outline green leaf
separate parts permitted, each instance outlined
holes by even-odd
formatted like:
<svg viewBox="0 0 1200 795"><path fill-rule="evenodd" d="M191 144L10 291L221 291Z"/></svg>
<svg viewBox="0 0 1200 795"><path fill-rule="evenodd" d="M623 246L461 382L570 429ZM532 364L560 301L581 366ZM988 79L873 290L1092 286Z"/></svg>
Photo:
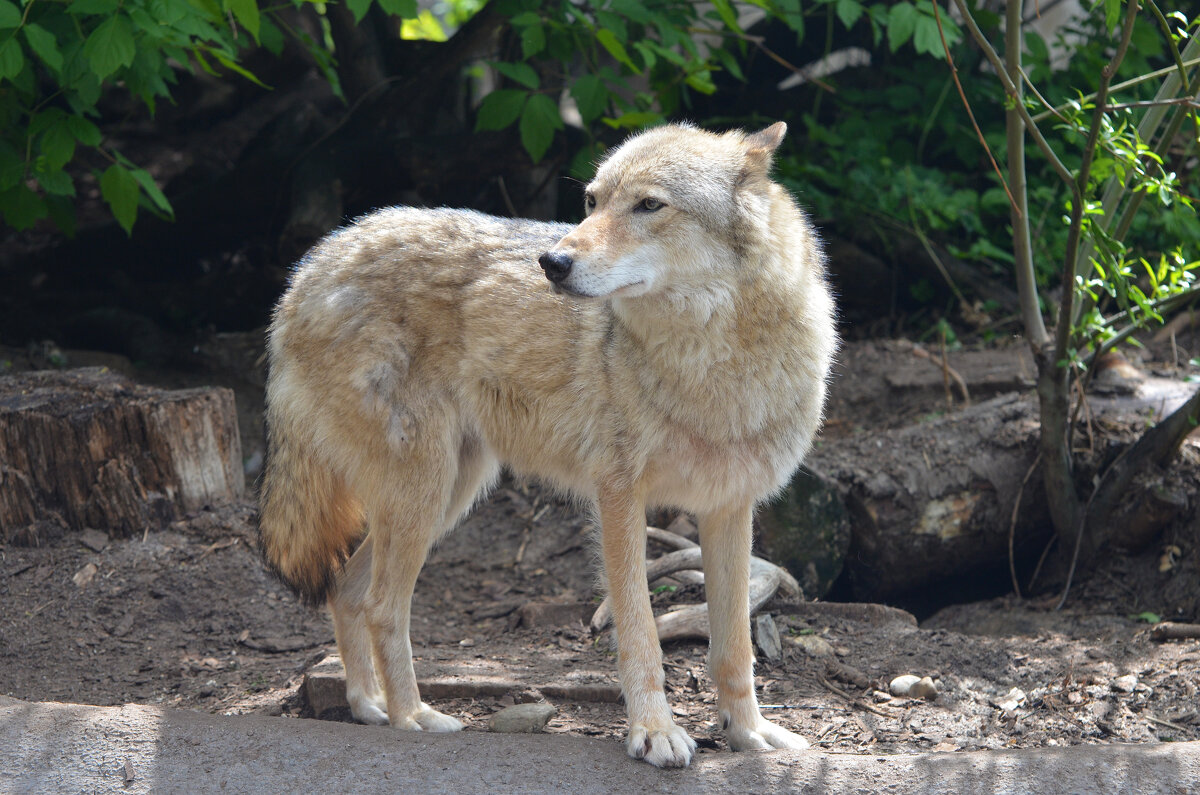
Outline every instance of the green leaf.
<svg viewBox="0 0 1200 795"><path fill-rule="evenodd" d="M1121 0L1104 0L1106 29L1110 31L1116 27L1120 20L1120 12Z"/></svg>
<svg viewBox="0 0 1200 795"><path fill-rule="evenodd" d="M261 87L270 89L271 88L256 77L255 75L232 59L228 57L218 50L211 49L210 54L217 59L217 61L230 70Z"/></svg>
<svg viewBox="0 0 1200 795"><path fill-rule="evenodd" d="M75 0L69 4L68 9L70 13L78 15L107 15L111 14L117 10L119 6L119 0Z"/></svg>
<svg viewBox="0 0 1200 795"><path fill-rule="evenodd" d="M23 31L31 50L48 66L55 71L61 71L63 63L63 57L58 48L56 39L54 35L37 24L30 23L24 26Z"/></svg>
<svg viewBox="0 0 1200 795"><path fill-rule="evenodd" d="M605 151L603 145L598 143L592 143L581 148L572 159L568 168L569 175L583 182L589 182L594 178L597 166Z"/></svg>
<svg viewBox="0 0 1200 795"><path fill-rule="evenodd" d="M59 170L74 156L76 139L64 121L49 127L41 138L41 153L45 157L47 165L50 170Z"/></svg>
<svg viewBox="0 0 1200 795"><path fill-rule="evenodd" d="M70 176L60 168L42 170L34 168L34 175L37 181L48 194L67 196L75 196L75 190L73 182Z"/></svg>
<svg viewBox="0 0 1200 795"><path fill-rule="evenodd" d="M112 17L104 22L91 33L83 47L83 54L89 60L93 72L102 80L123 66L130 66L136 53L133 36L127 18L119 15Z"/></svg>
<svg viewBox="0 0 1200 795"><path fill-rule="evenodd" d="M547 95L537 94L530 97L521 114L519 127L522 144L535 163L542 159L553 140L554 131L562 128L563 124L558 108Z"/></svg>
<svg viewBox="0 0 1200 795"><path fill-rule="evenodd" d="M30 228L39 220L47 216L47 209L46 202L24 184L20 184L0 193L0 210L7 224L17 230L22 230Z"/></svg>
<svg viewBox="0 0 1200 795"><path fill-rule="evenodd" d="M352 13L356 24L361 22L370 8L371 0L347 0L347 6Z"/></svg>
<svg viewBox="0 0 1200 795"><path fill-rule="evenodd" d="M65 124L75 138L84 145L94 147L100 144L102 137L99 128L91 121L81 116L72 115L66 118Z"/></svg>
<svg viewBox="0 0 1200 795"><path fill-rule="evenodd" d="M915 27L913 39L914 47L919 54L927 54L941 58L945 58L945 52L937 26L936 19L922 14L917 20Z"/></svg>
<svg viewBox="0 0 1200 795"><path fill-rule="evenodd" d="M627 67L636 74L641 74L641 70L636 66L630 58L624 46L614 33L610 30L606 29L601 29L596 32L595 37L596 41L618 61Z"/></svg>
<svg viewBox="0 0 1200 795"><path fill-rule="evenodd" d="M851 28L864 12L864 8L859 0L837 0L835 10L838 17L843 24L847 29Z"/></svg>
<svg viewBox="0 0 1200 795"><path fill-rule="evenodd" d="M709 70L705 69L696 72L687 76L685 79L686 84L695 90L707 95L713 95L716 91L716 87L712 80L711 73Z"/></svg>
<svg viewBox="0 0 1200 795"><path fill-rule="evenodd" d="M8 0L0 0L0 29L5 29L14 28L20 26L22 19L22 14L18 7Z"/></svg>
<svg viewBox="0 0 1200 795"><path fill-rule="evenodd" d="M492 62L492 66L506 77L531 89L537 89L540 85L540 80L534 69L527 63Z"/></svg>
<svg viewBox="0 0 1200 795"><path fill-rule="evenodd" d="M389 14L405 19L412 19L418 17L418 9L417 0L378 0L380 7Z"/></svg>
<svg viewBox="0 0 1200 795"><path fill-rule="evenodd" d="M0 191L4 191L18 184L24 176L25 170L25 162L17 150L6 141L0 139Z"/></svg>
<svg viewBox="0 0 1200 795"><path fill-rule="evenodd" d="M488 130L498 130L506 128L517 120L525 103L528 92L514 89L500 89L492 92L485 97L480 105L477 115L475 131Z"/></svg>
<svg viewBox="0 0 1200 795"><path fill-rule="evenodd" d="M888 44L891 51L895 52L912 37L915 30L919 13L915 6L907 2L903 2L891 7L888 16L887 30Z"/></svg>
<svg viewBox="0 0 1200 795"><path fill-rule="evenodd" d="M161 211L173 217L173 208L169 201L158 186L151 175L143 169L135 168L130 172L146 194Z"/></svg>
<svg viewBox="0 0 1200 795"><path fill-rule="evenodd" d="M102 196L109 205L115 218L127 234L131 234L132 227L136 219L138 204L138 182L131 172L119 164L112 164L101 176L99 182Z"/></svg>
<svg viewBox="0 0 1200 795"><path fill-rule="evenodd" d="M712 0L712 3L724 25L729 29L737 32L741 32L740 26L738 25L737 14L728 0Z"/></svg>
<svg viewBox="0 0 1200 795"><path fill-rule="evenodd" d="M13 79L20 73L24 65L24 56L18 41L15 37L11 37L0 45L0 79Z"/></svg>
<svg viewBox="0 0 1200 795"><path fill-rule="evenodd" d="M592 122L604 112L607 106L609 95L609 91L601 79L593 75L584 75L575 81L570 90L570 94L575 100L582 119L586 123Z"/></svg>
<svg viewBox="0 0 1200 795"><path fill-rule="evenodd" d="M262 18L260 27L261 45L269 52L277 57L282 53L285 41L282 31L268 18Z"/></svg>
<svg viewBox="0 0 1200 795"><path fill-rule="evenodd" d="M237 21L253 36L256 42L259 40L260 22L260 13L256 0L226 0L228 10L232 12Z"/></svg>
<svg viewBox="0 0 1200 795"><path fill-rule="evenodd" d="M627 112L616 118L603 118L604 123L615 129L637 129L663 121L662 114L650 111L642 112Z"/></svg>
<svg viewBox="0 0 1200 795"><path fill-rule="evenodd" d="M546 47L546 38L544 29L542 25L539 24L535 25L530 25L522 28L520 34L522 47L523 57L528 58L541 52Z"/></svg>

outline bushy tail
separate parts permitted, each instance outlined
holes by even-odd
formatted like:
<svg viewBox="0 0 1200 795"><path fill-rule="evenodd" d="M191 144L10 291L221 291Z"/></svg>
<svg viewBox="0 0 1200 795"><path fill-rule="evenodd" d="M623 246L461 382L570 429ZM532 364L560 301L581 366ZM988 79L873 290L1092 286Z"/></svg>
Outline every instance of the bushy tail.
<svg viewBox="0 0 1200 795"><path fill-rule="evenodd" d="M361 505L340 476L322 464L302 437L284 423L285 427L268 427L268 455L261 484L259 529L261 549L270 568L306 602L315 605L324 603L344 562L363 535L364 517Z"/></svg>

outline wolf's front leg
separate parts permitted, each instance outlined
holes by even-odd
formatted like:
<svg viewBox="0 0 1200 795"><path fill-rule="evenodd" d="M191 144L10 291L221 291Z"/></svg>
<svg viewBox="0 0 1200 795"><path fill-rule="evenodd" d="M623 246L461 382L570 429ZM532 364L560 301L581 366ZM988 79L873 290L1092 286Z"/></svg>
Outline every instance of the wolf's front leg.
<svg viewBox="0 0 1200 795"><path fill-rule="evenodd" d="M647 588L645 561L645 515L643 502L627 490L612 489L601 493L600 506L603 557L618 644L618 669L630 724L627 746L628 754L659 767L683 767L689 765L695 750L695 742L674 721L665 695L662 656Z"/></svg>
<svg viewBox="0 0 1200 795"><path fill-rule="evenodd" d="M754 688L753 668L754 658L749 625L749 579L752 533L752 508L748 506L698 517L711 636L709 672L717 687L719 712L726 739L733 750L780 748L803 749L810 745L804 738L764 719L760 713Z"/></svg>

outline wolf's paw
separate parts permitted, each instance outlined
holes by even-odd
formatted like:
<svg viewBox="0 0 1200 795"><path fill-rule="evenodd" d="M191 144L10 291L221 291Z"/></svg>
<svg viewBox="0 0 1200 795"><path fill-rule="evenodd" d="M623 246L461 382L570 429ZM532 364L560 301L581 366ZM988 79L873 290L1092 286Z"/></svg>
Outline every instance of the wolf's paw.
<svg viewBox="0 0 1200 795"><path fill-rule="evenodd" d="M695 750L696 744L681 727L672 723L666 729L651 729L641 724L634 724L631 728L627 742L627 749L630 756L644 760L657 767L687 767L691 761Z"/></svg>
<svg viewBox="0 0 1200 795"><path fill-rule="evenodd" d="M393 727L405 730L439 732L455 732L460 731L464 728L464 724L456 718L433 709L422 702L420 706L415 712L401 720L391 722Z"/></svg>
<svg viewBox="0 0 1200 795"><path fill-rule="evenodd" d="M777 749L805 750L809 747L808 741L801 736L761 718L752 728L730 726L725 733L726 739L733 751Z"/></svg>
<svg viewBox="0 0 1200 795"><path fill-rule="evenodd" d="M385 725L389 722L386 710L386 702L381 694L372 696L347 693L347 697L352 715L356 721L370 725Z"/></svg>

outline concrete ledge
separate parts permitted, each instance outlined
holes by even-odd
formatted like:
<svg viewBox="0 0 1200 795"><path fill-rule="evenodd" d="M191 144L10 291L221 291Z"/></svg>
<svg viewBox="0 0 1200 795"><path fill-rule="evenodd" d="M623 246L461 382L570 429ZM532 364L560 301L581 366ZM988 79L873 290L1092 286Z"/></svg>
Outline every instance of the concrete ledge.
<svg viewBox="0 0 1200 795"><path fill-rule="evenodd" d="M475 732L452 735L430 735L348 724L257 716L227 717L138 705L107 707L22 702L0 696L0 792L237 793L291 792L570 793L817 793L838 792L945 795L949 793L1169 793L1181 795L1200 791L1200 742L983 752L868 756L817 752L705 753L687 770L662 771L629 759L618 742L560 735L497 735Z"/></svg>

